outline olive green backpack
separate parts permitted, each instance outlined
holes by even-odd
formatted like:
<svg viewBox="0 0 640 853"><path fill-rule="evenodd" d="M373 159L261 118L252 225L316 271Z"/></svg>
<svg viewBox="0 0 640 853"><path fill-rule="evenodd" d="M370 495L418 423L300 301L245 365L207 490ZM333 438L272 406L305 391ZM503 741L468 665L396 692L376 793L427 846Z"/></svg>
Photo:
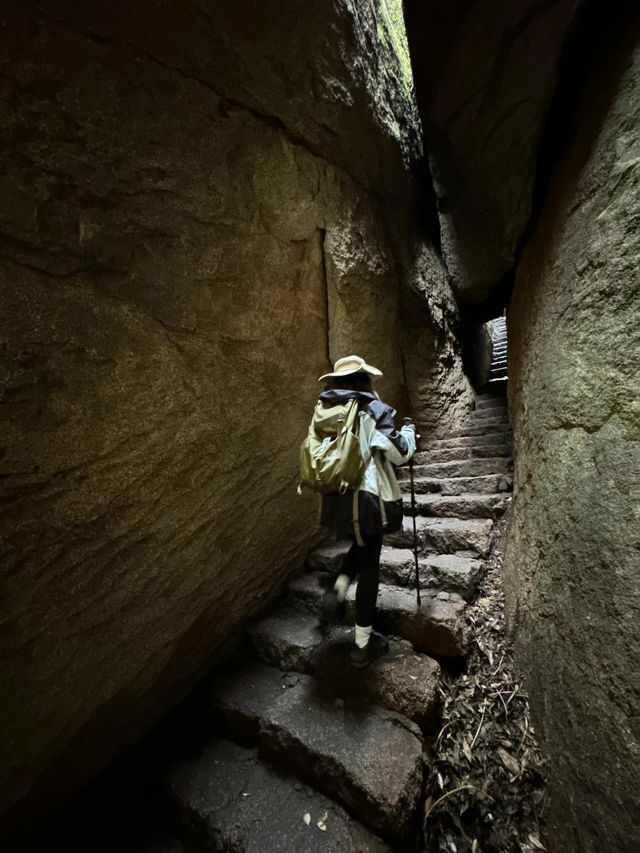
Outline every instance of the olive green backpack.
<svg viewBox="0 0 640 853"><path fill-rule="evenodd" d="M322 494L335 493L344 493L349 490L358 488L364 471L365 463L362 457L358 433L359 422L358 413L358 402L357 397L345 404L326 407L319 400L315 408L307 437L302 444L300 450L300 481L302 485Z"/></svg>

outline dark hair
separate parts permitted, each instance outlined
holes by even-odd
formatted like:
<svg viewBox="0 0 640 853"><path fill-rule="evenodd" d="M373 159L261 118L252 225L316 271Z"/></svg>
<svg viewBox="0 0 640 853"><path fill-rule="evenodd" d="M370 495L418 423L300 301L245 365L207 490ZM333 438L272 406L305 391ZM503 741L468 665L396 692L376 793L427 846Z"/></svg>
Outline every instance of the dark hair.
<svg viewBox="0 0 640 853"><path fill-rule="evenodd" d="M328 379L326 383L325 390L347 390L367 392L373 392L372 380L369 374L362 372L345 374L345 376L339 377L333 377Z"/></svg>

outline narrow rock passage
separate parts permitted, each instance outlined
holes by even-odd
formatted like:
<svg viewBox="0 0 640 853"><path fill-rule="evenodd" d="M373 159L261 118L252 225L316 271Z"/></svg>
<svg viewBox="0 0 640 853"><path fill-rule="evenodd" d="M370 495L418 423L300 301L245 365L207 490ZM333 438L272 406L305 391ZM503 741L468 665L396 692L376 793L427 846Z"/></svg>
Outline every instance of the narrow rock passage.
<svg viewBox="0 0 640 853"><path fill-rule="evenodd" d="M198 755L179 760L168 775L168 789L198 850L410 850L419 842L425 774L440 718L442 670L459 671L472 641L464 615L483 575L494 525L508 507L511 484L510 432L502 383L498 387L478 396L476 409L453 437L428 443L416 457L417 527L420 555L421 608L416 604L410 510L408 500L403 530L387 538L382 557L378 627L391 636L391 652L366 670L354 670L347 660L353 625L354 587L349 593L345 625L326 630L319 620L320 599L339 567L346 545L332 541L311 553L306 571L289 582L282 600L248 629L253 651L230 670L212 679L205 696L212 716L211 738ZM408 472L402 472L402 487L408 499Z"/></svg>
<svg viewBox="0 0 640 853"><path fill-rule="evenodd" d="M85 849L87 842L103 853L194 853L243 850L248 852L461 850L472 849L441 804L424 820L438 798L456 786L451 760L457 738L474 737L463 729L478 723L456 714L455 696L466 689L468 673L477 671L479 633L489 565L495 573L495 532L511 501L511 435L502 380L477 397L475 410L451 438L423 442L414 462L422 607L417 607L408 470L399 471L405 499L404 529L386 539L382 555L377 627L390 636L390 652L363 671L351 667L348 654L353 638L355 588L350 589L344 625L324 627L319 618L321 597L339 568L348 543L330 541L310 552L304 572L290 579L280 599L249 626L244 641L222 669L206 680L190 701L156 732L115 780L116 800L98 795L94 816L83 806L82 829L73 815L63 831L65 849ZM121 821L97 847L93 829L111 810ZM452 809L460 803L455 794L450 797Z"/></svg>

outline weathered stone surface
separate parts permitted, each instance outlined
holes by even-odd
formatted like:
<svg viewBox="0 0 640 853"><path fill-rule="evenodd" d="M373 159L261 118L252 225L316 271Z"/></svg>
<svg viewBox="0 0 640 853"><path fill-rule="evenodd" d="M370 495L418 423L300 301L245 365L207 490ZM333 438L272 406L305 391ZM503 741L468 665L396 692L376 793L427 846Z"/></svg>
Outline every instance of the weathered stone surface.
<svg viewBox="0 0 640 853"><path fill-rule="evenodd" d="M373 708L352 710L345 707L340 714L334 702L323 699L318 693L314 679L305 675L281 672L261 664L254 664L214 680L208 695L211 706L226 730L236 737L258 739L260 748L282 766L349 807L370 827L392 841L405 841L412 836L412 819L421 791L422 769L422 743L418 727L403 717Z"/></svg>
<svg viewBox="0 0 640 853"><path fill-rule="evenodd" d="M348 540L338 540L325 543L310 552L308 556L307 563L310 569L314 571L338 572L340 570L343 558L352 543Z"/></svg>
<svg viewBox="0 0 640 853"><path fill-rule="evenodd" d="M468 423L461 427L457 427L449 431L448 436L452 438L461 437L481 436L490 435L497 433L502 433L510 437L511 435L511 425L499 423L497 424L475 423L471 424Z"/></svg>
<svg viewBox="0 0 640 853"><path fill-rule="evenodd" d="M416 522L416 533L420 549L433 550L444 554L464 550L473 551L480 555L487 555L493 523L491 520L417 517ZM387 543L398 548L413 548L413 520L405 516L401 530L386 537Z"/></svg>
<svg viewBox="0 0 640 853"><path fill-rule="evenodd" d="M329 639L317 649L314 659L315 677L323 687L329 687L334 694L340 697L352 697L361 702L375 704L397 712L414 721L425 731L432 730L438 721L440 665L427 655L417 653L409 642L391 636L389 652L365 669L354 668L349 659L349 654L354 642L353 628L339 627L333 631Z"/></svg>
<svg viewBox="0 0 640 853"><path fill-rule="evenodd" d="M414 481L414 488L416 492L421 494L434 493L439 493L443 495L461 495L467 493L493 493L504 490L500 485L507 479L507 475L490 475L471 477L443 478L431 477L416 477ZM403 492L410 492L410 482L404 478L400 486Z"/></svg>
<svg viewBox="0 0 640 853"><path fill-rule="evenodd" d="M473 390L465 375L460 375L461 368L460 351L456 342L438 333L438 326L433 322L425 322L425 302L429 307L432 318L441 317L445 330L451 330L451 323L457 322L457 308L451 297L450 289L438 286L446 281L446 272L439 257L433 251L425 248L412 253L403 259L412 287L403 292L402 316L403 322L403 357L406 380L410 390L411 406L419 432L424 436L442 437L448 434L452 425L459 423L472 408L474 399ZM425 353L431 353L433 357L425 363Z"/></svg>
<svg viewBox="0 0 640 853"><path fill-rule="evenodd" d="M380 569L380 580L384 583L395 585L406 586L415 583L415 560L413 551L407 548L383 547L381 554Z"/></svg>
<svg viewBox="0 0 640 853"><path fill-rule="evenodd" d="M471 417L474 421L481 423L495 422L499 423L500 422L504 423L508 422L508 413L506 409L493 407L494 408L482 408L474 410ZM492 363L492 367L498 367L506 365L506 360L502 361L495 361Z"/></svg>
<svg viewBox="0 0 640 853"><path fill-rule="evenodd" d="M508 425L508 419L505 413L496 413L492 410L486 413L481 410L472 412L462 426L479 426Z"/></svg>
<svg viewBox="0 0 640 853"><path fill-rule="evenodd" d="M384 633L396 634L411 642L418 651L445 657L457 657L465 654L467 647L467 635L464 617L465 604L461 597L451 593L425 591L421 593L421 605L418 609L415 590L404 587L380 584L378 598L376 623ZM352 586L347 596L347 617L350 621L355 622L355 590Z"/></svg>
<svg viewBox="0 0 640 853"><path fill-rule="evenodd" d="M287 583L285 600L300 609L307 610L316 615L320 613L320 602L323 594L332 582L332 578L324 570L318 571L304 572L294 577Z"/></svg>
<svg viewBox="0 0 640 853"><path fill-rule="evenodd" d="M415 455L415 464L421 464L462 460L475 458L502 457L510 456L512 452L511 445L495 443L490 445L480 444L474 446L448 447L432 447Z"/></svg>
<svg viewBox="0 0 640 853"><path fill-rule="evenodd" d="M479 395L476 400L476 410L478 411L490 409L495 409L499 411L506 411L507 406L507 402L505 398L491 395Z"/></svg>
<svg viewBox="0 0 640 853"><path fill-rule="evenodd" d="M516 491L505 557L507 603L542 748L549 758L549 803L546 844L555 853L570 850L625 853L640 849L640 669L637 655L640 644L640 597L638 500L640 479L640 429L638 396L640 368L640 290L638 280L640 201L640 64L638 4L628 4L613 30L618 44L604 42L584 57L589 76L536 231L525 251L509 312L510 386L517 464ZM610 25L610 11L602 8L603 36Z"/></svg>
<svg viewBox="0 0 640 853"><path fill-rule="evenodd" d="M511 458L497 457L476 459L419 465L414 468L415 476L426 477L437 477L448 478L483 476L488 474L503 473L509 472L512 466Z"/></svg>
<svg viewBox="0 0 640 853"><path fill-rule="evenodd" d="M475 591L477 583L483 571L483 563L474 557L465 557L451 554L419 556L418 563L420 588L438 590L459 594L466 600L470 599ZM411 588L416 586L414 551L397 548L385 548L382 553L380 578L383 583Z"/></svg>
<svg viewBox="0 0 640 853"><path fill-rule="evenodd" d="M214 739L205 745L197 756L181 761L168 774L167 786L184 822L186 834L200 850L241 850L247 853L289 853L293 851L307 851L320 853L329 849L346 853L363 853L389 851L387 847L348 815L339 805L293 778L278 772L262 761L255 750L246 749L224 740ZM308 824L303 820L307 813L310 819ZM317 826L323 821L324 830Z"/></svg>
<svg viewBox="0 0 640 853"><path fill-rule="evenodd" d="M478 447L502 446L506 443L511 444L508 440L509 437L502 433L494 433L494 434L454 438L438 439L434 441L431 446L440 448L469 447L471 448Z"/></svg>
<svg viewBox="0 0 640 853"><path fill-rule="evenodd" d="M354 642L353 627L336 627L328 635L321 627L318 617L309 613L288 609L260 621L250 633L262 662L281 669L315 674L321 692L335 696L350 696L365 703L369 702L402 714L416 722L425 730L435 725L438 702L437 686L441 667L433 659L415 652L410 643L392 637L390 643L390 652L365 671L354 668L348 656Z"/></svg>
<svg viewBox="0 0 640 853"><path fill-rule="evenodd" d="M243 7L229 1L192 4L169 0L150 10L141 0L118 4L20 3L4 3L0 58L3 87L0 213L3 407L1 434L3 629L1 812L28 792L42 806L90 773L182 697L212 661L212 655L281 582L315 533L315 500L294 497L297 452L322 373L330 360L356 349L385 370L380 392L399 408L406 399L401 349L427 397L432 376L439 405L429 420L444 431L472 405L451 330L457 309L436 253L410 229L409 167L421 144L397 2L343 2L325 10L292 2ZM410 322L433 346L422 348L400 329L405 290L420 303Z"/></svg>
<svg viewBox="0 0 640 853"><path fill-rule="evenodd" d="M458 496L450 496L434 494L420 494L415 496L417 515L468 519L475 518L487 518L496 519L505 513L509 499L503 494L466 494ZM411 499L408 495L404 500L404 511L406 515L412 515Z"/></svg>
<svg viewBox="0 0 640 853"><path fill-rule="evenodd" d="M310 613L302 613L282 605L274 612L263 617L249 628L249 634L261 659L271 666L277 666L283 669L304 672L309 672L314 650L323 639L323 633L317 617Z"/></svg>
<svg viewBox="0 0 640 853"><path fill-rule="evenodd" d="M481 3L461 0L438 9L419 0L407 0L406 11L417 92L438 205L443 252L450 275L461 299L472 303L481 301L509 270L531 212L533 185L540 139L555 86L557 63L579 0L557 0L548 4L533 0L489 0Z"/></svg>
<svg viewBox="0 0 640 853"><path fill-rule="evenodd" d="M473 557L454 554L443 554L441 555L430 555L420 561L420 576L421 586L456 593L466 600L470 600L476 592L477 586L484 569L484 565L482 561Z"/></svg>
<svg viewBox="0 0 640 853"><path fill-rule="evenodd" d="M441 518L425 519L426 523L423 532L424 547L428 550L434 550L442 554L453 553L457 551L466 550L474 552L481 556L485 556L488 552L493 524L492 520Z"/></svg>
<svg viewBox="0 0 640 853"><path fill-rule="evenodd" d="M467 600L472 596L483 567L482 562L475 558L475 552L472 557L462 557L454 555L419 555L419 579L421 588L440 590L459 594ZM400 548L383 546L381 554L380 579L382 583L399 586L415 587L415 564L413 551L408 548ZM337 573L340 568L342 553L349 545L343 545L342 552L331 546L313 551L313 564L316 570ZM314 589L318 589L317 581L313 581Z"/></svg>

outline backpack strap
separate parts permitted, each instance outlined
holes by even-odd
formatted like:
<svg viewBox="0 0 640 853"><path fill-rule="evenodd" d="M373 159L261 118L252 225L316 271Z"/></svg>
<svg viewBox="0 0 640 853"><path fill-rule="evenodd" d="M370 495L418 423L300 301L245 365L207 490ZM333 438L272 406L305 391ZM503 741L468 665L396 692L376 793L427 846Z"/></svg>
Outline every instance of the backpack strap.
<svg viewBox="0 0 640 853"><path fill-rule="evenodd" d="M351 401L350 408L343 430L348 429L354 433L358 432L357 426L359 426L359 403L357 397Z"/></svg>
<svg viewBox="0 0 640 853"><path fill-rule="evenodd" d="M356 542L359 547L364 547L364 542L361 533L359 517L359 489L354 489L353 496L353 524Z"/></svg>

